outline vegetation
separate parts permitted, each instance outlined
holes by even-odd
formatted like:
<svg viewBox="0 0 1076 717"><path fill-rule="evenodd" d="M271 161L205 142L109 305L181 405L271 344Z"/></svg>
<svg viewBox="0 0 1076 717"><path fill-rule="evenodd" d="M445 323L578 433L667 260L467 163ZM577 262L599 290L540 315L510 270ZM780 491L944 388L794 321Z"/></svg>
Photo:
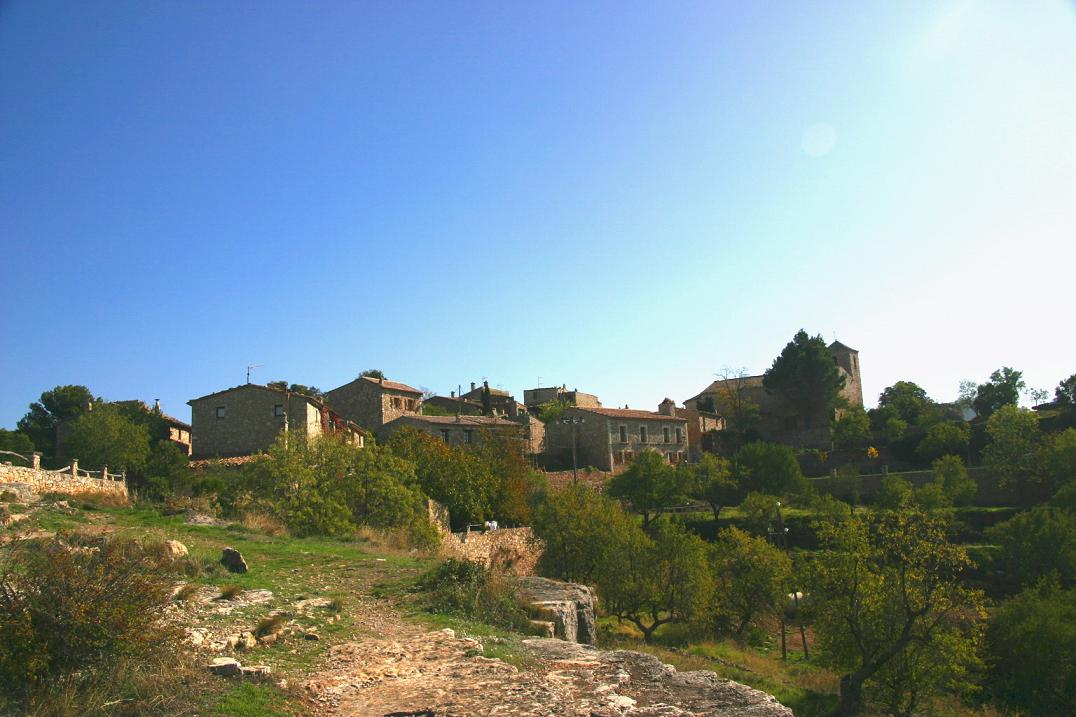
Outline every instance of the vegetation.
<svg viewBox="0 0 1076 717"><path fill-rule="evenodd" d="M719 520L722 507L740 504L745 496L740 483L732 474L731 464L727 459L706 452L697 464L692 465L682 464L677 468L688 473L684 481L689 496L706 502L712 509L715 521Z"/></svg>
<svg viewBox="0 0 1076 717"><path fill-rule="evenodd" d="M644 529L667 508L685 501L689 477L669 465L661 454L653 450L644 450L636 456L627 470L610 480L607 491L610 496L627 500L632 510L642 516Z"/></svg>
<svg viewBox="0 0 1076 717"><path fill-rule="evenodd" d="M529 619L527 611L515 598L514 578L490 569L479 563L453 559L448 559L438 564L425 573L418 581L416 587L425 593L424 598L427 608L434 612L454 614L496 626L523 631L529 630Z"/></svg>
<svg viewBox="0 0 1076 717"><path fill-rule="evenodd" d="M150 455L150 433L144 425L139 425L125 416L120 410L107 404L97 406L94 411L82 415L72 420L67 437L62 447L64 458L79 458L81 468L98 470L106 466L113 472L142 470Z"/></svg>
<svg viewBox="0 0 1076 717"><path fill-rule="evenodd" d="M807 578L811 618L826 661L842 672L840 683L840 713L847 715L857 714L866 707L865 685L872 686L872 698L893 714L913 715L926 696L940 689L968 690L969 671L977 665L976 652L983 606L981 594L964 586L959 576L972 565L964 549L949 542L943 520L912 510L852 518L819 526L824 548L809 560Z"/></svg>
<svg viewBox="0 0 1076 717"><path fill-rule="evenodd" d="M322 391L316 387L293 383L289 384L286 380L268 382L266 386L270 388L320 399L323 395Z"/></svg>
<svg viewBox="0 0 1076 717"><path fill-rule="evenodd" d="M733 473L739 485L747 491L764 492L778 495L795 494L806 494L809 487L807 480L803 475L793 450L788 445L760 442L747 443L735 453L732 459Z"/></svg>
<svg viewBox="0 0 1076 717"><path fill-rule="evenodd" d="M993 411L986 423L986 431L990 438L990 442L982 452L983 464L998 474L1004 483L1011 483L1020 476L1029 474L1031 465L1029 461L1039 435L1038 418L1034 412L1019 408L1013 403L1003 405Z"/></svg>
<svg viewBox="0 0 1076 717"><path fill-rule="evenodd" d="M855 407L846 411L833 424L833 440L837 446L845 448L861 448L867 445L871 437L870 420L866 412L861 407Z"/></svg>
<svg viewBox="0 0 1076 717"><path fill-rule="evenodd" d="M1076 514L1055 507L1037 506L989 529L986 536L999 547L994 559L994 568L997 572L997 580L1011 589L1030 586L1052 573L1064 588L1076 586Z"/></svg>
<svg viewBox="0 0 1076 717"><path fill-rule="evenodd" d="M781 395L798 409L799 415L803 416L808 429L814 417L827 413L838 405L840 391L844 388L845 378L834 362L823 338L819 335L811 338L802 328L786 346L764 375L763 384L767 390Z"/></svg>
<svg viewBox="0 0 1076 717"><path fill-rule="evenodd" d="M782 610L791 579L792 563L787 554L763 538L756 537L735 528L728 528L719 534L713 548L714 572L716 579L716 598L718 629L742 636L745 630L758 615L772 616Z"/></svg>
<svg viewBox="0 0 1076 717"><path fill-rule="evenodd" d="M1002 367L991 374L990 378L986 383L978 385L972 404L977 414L988 418L1004 406L1014 406L1018 403L1021 391L1025 388L1025 383L1022 378L1022 373L1009 367Z"/></svg>
<svg viewBox="0 0 1076 717"><path fill-rule="evenodd" d="M44 454L51 456L54 450L56 437L56 428L61 421L72 419L82 415L95 400L88 388L80 385L63 385L41 393L39 401L30 404L28 413L18 422L17 427L19 431L29 436L38 450Z"/></svg>

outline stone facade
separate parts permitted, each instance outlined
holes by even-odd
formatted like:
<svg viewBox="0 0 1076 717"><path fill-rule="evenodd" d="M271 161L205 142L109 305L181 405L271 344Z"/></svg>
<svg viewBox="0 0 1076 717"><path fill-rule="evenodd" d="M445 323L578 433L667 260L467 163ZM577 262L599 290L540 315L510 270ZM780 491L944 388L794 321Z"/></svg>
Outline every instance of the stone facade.
<svg viewBox="0 0 1076 717"><path fill-rule="evenodd" d="M452 396L448 397L442 396L433 396L426 399L423 403L424 406L433 406L451 415L482 415L482 405L456 398L453 391Z"/></svg>
<svg viewBox="0 0 1076 717"><path fill-rule="evenodd" d="M480 412L483 406L483 393L488 390L491 414L495 416L502 416L515 417L528 411L526 406L517 402L509 392L499 389L489 387L488 381L484 381L482 386L478 386L475 382L470 382L471 390L461 395L461 399L475 405L479 406Z"/></svg>
<svg viewBox="0 0 1076 717"><path fill-rule="evenodd" d="M703 451L714 450L714 437L715 433L725 430L725 420L722 416L693 408L677 407L672 399L667 398L658 406L658 414L683 418L687 420L688 452L689 458L692 462L699 460Z"/></svg>
<svg viewBox="0 0 1076 717"><path fill-rule="evenodd" d="M580 468L591 466L604 471L612 471L629 463L642 450L656 450L671 464L687 459L689 450L686 418L640 410L572 407L565 410L561 420L552 421L545 426L545 454L547 466L553 468L572 467L572 434L574 429L576 436L577 464ZM582 421L567 424L563 419Z"/></svg>
<svg viewBox="0 0 1076 717"><path fill-rule="evenodd" d="M325 400L336 411L349 420L354 422L365 429L376 433L381 427L402 416L414 416L422 414L422 392L402 383L369 377L361 377L353 381L325 393Z"/></svg>
<svg viewBox="0 0 1076 717"><path fill-rule="evenodd" d="M496 566L518 576L533 575L542 553L543 544L533 533L531 527L505 528L486 532L470 531L454 533L442 532L441 550L447 555L458 559L481 563L487 566Z"/></svg>
<svg viewBox="0 0 1076 717"><path fill-rule="evenodd" d="M332 411L322 402L312 397L255 384L246 384L188 401L192 409L192 457L196 459L219 458L248 455L266 451L285 427L291 432L301 432L310 438L329 433L343 433L349 441L363 445L363 433L357 426L348 422Z"/></svg>
<svg viewBox="0 0 1076 717"><path fill-rule="evenodd" d="M407 428L424 432L449 444L455 446L477 443L483 431L492 431L523 439L524 435L524 426L517 422L503 417L473 416L441 416L407 415L395 419L382 427L377 434L379 440L388 441L395 432Z"/></svg>
<svg viewBox="0 0 1076 717"><path fill-rule="evenodd" d="M540 405L554 401L562 401L577 407L602 407L596 395L584 393L575 389L568 391L565 385L550 387L542 387L524 390L524 404L530 412L535 413Z"/></svg>
<svg viewBox="0 0 1076 717"><path fill-rule="evenodd" d="M795 446L827 447L831 444L830 424L833 419L840 416L841 410L809 416L800 415L799 410L779 395L767 391L763 385L763 375L729 379L728 384L722 379L713 382L699 394L683 402L688 409L699 409L700 400L704 405L712 401L715 414L727 414L726 397L729 386L736 386L745 399L759 406L758 432L766 439ZM863 407L861 370L857 351L835 341L828 348L834 360L847 381L840 395L849 407Z"/></svg>

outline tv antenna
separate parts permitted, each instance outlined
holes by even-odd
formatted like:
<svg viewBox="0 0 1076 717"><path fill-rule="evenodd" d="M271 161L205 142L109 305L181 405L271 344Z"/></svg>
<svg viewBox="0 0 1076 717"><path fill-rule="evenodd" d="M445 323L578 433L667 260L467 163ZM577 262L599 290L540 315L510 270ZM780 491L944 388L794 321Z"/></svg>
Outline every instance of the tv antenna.
<svg viewBox="0 0 1076 717"><path fill-rule="evenodd" d="M246 367L246 383L249 384L251 383L251 377L253 370L262 366L261 364L248 364Z"/></svg>

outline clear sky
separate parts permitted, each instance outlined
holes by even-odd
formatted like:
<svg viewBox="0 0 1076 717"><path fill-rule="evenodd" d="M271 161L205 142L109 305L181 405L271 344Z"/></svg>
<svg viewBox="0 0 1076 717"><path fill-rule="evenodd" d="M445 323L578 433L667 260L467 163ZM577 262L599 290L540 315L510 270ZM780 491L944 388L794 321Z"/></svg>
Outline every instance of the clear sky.
<svg viewBox="0 0 1076 717"><path fill-rule="evenodd" d="M38 393L57 384L82 383L107 399L161 398L166 411L187 418L187 399L241 383L251 362L258 381L280 379L332 388L375 366L397 380L443 392L483 377L517 394L541 381L595 392L605 404L652 408L665 396L688 399L726 365L762 372L799 327L860 349L868 406L894 380L915 380L938 400L954 399L961 378L981 380L1002 364L1020 369L1033 387L1051 388L1076 370L1073 269L1076 264L1076 5L1065 1L505 3L63 2L8 0L0 5L0 425L12 427Z"/></svg>

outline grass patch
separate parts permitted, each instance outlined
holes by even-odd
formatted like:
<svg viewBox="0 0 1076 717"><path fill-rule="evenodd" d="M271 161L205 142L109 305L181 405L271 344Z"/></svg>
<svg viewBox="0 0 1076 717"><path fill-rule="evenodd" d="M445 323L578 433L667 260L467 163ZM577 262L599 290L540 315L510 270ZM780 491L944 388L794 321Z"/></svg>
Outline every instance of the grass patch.
<svg viewBox="0 0 1076 717"><path fill-rule="evenodd" d="M215 599L220 600L235 600L243 591L242 585L230 584L221 587L220 595Z"/></svg>
<svg viewBox="0 0 1076 717"><path fill-rule="evenodd" d="M190 599L198 593L200 586L195 583L186 583L178 589L174 596L174 600L180 602L184 602Z"/></svg>
<svg viewBox="0 0 1076 717"><path fill-rule="evenodd" d="M271 717L277 715L302 715L302 710L288 700L287 695L272 684L262 683L243 682L232 687L223 695L212 709L211 714L217 717Z"/></svg>

